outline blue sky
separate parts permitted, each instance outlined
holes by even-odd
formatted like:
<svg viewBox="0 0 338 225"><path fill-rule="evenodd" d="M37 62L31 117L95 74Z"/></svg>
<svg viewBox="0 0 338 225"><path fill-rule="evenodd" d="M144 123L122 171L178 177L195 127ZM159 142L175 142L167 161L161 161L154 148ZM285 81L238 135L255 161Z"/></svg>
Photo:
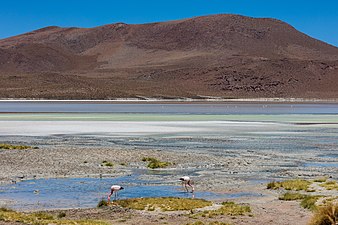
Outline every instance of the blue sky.
<svg viewBox="0 0 338 225"><path fill-rule="evenodd" d="M338 0L225 0L2 0L0 6L0 38L4 38L47 26L55 25L65 27L92 27L116 22L135 23L143 23L172 20L204 15L225 13L238 14L255 17L267 17L276 18L289 23L301 31L313 37L324 41L333 45L338 46Z"/></svg>

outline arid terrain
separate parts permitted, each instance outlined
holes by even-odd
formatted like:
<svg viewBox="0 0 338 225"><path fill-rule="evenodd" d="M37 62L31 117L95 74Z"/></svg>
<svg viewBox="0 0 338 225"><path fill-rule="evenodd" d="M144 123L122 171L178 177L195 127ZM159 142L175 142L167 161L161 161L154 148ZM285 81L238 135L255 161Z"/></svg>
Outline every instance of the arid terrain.
<svg viewBox="0 0 338 225"><path fill-rule="evenodd" d="M0 98L37 98L60 99L108 99L132 97L141 99L145 97L168 98L188 97L193 98L206 98L213 96L228 98L285 97L312 98L336 98L338 94L338 48L314 39L298 31L290 25L275 19L258 19L235 15L215 15L182 20L138 25L120 23L91 28L75 28L47 27L14 37L0 40L0 75L1 79Z"/></svg>
<svg viewBox="0 0 338 225"><path fill-rule="evenodd" d="M265 182L257 183L252 183L240 175L250 170L257 170L268 167L262 165L262 159L252 160L253 155L249 155L238 158L224 156L220 157L204 153L180 153L167 151L145 150L134 150L103 148L77 148L59 147L55 148L29 149L25 150L2 150L0 159L1 167L0 175L3 185L14 180L20 183L20 178L27 179L41 178L62 177L79 177L88 176L98 177L100 173L108 177L120 176L131 173L132 169L146 169L146 163L142 162L142 157L155 157L164 161L175 162L170 168L176 170L192 168L197 169L202 165L209 165L207 171L194 178L198 191L205 190L223 193L250 191L257 193L262 196L243 197L230 200L242 204L250 206L252 213L241 215L220 215L208 218L199 216L195 218L191 211L162 212L158 210L154 211L143 211L128 209L117 206L103 208L55 210L44 211L56 216L60 213L65 213L65 219L91 219L108 221L108 224L196 224L202 220L204 225L217 221L226 224L268 224L287 225L292 224L296 220L298 225L306 225L312 214L310 210L304 209L296 201L282 201L277 199L281 192L267 189ZM283 171L286 177L294 177L294 173L306 178L326 174L329 170L320 172L308 170L299 171L291 169L287 172ZM272 151L270 155L262 154L267 162L271 164L270 168L274 168L283 157ZM163 177L163 183L177 184L175 176ZM114 168L100 166L103 158L114 163ZM0 224L26 224L18 222L4 222L0 220ZM143 175L145 180L155 179L150 175ZM231 171L235 171L238 178L231 178ZM230 199L220 199L213 202L217 204ZM1 199L0 205L6 205L6 199ZM303 159L301 155L295 157L295 161ZM191 162L186 162L184 158L191 158ZM217 178L212 179L214 173L218 173ZM134 151L138 152L137 157Z"/></svg>

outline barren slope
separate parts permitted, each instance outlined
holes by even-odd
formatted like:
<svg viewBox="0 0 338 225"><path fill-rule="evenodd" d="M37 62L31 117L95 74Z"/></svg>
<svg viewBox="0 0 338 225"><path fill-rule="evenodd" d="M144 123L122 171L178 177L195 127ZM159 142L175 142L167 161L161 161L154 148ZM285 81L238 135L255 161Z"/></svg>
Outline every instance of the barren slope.
<svg viewBox="0 0 338 225"><path fill-rule="evenodd" d="M234 15L214 15L183 20L139 25L129 25L120 23L87 29L73 28L48 27L18 36L0 40L0 75L3 84L0 89L0 97L17 97L79 99L146 96L151 97L192 97L203 96L242 97L299 97L338 98L338 49L299 32L289 25L275 19L257 19Z"/></svg>

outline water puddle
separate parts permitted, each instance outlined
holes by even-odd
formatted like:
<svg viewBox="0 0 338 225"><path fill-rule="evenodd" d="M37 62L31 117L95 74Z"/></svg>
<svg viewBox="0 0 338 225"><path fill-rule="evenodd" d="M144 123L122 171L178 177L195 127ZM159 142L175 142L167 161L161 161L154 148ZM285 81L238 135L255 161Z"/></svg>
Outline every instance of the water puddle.
<svg viewBox="0 0 338 225"><path fill-rule="evenodd" d="M14 209L23 210L55 209L76 208L86 208L95 207L100 199L105 198L106 200L111 184L121 184L125 189L119 192L119 199L143 197L163 197L168 196L188 198L192 197L191 193L184 192L181 186L177 185L160 185L160 180L153 180L145 182L136 175L116 178L76 178L54 179L49 179L29 180L17 183L12 185L0 186L0 199L5 200L2 202L11 202L6 206ZM248 192L244 193L219 194L219 193L197 191L194 197L206 199L210 200L215 199L231 199L243 197L258 196L257 194Z"/></svg>
<svg viewBox="0 0 338 225"><path fill-rule="evenodd" d="M305 163L304 166L307 167L331 167L338 168L338 163L332 163L320 162L316 163L318 162L314 163Z"/></svg>
<svg viewBox="0 0 338 225"><path fill-rule="evenodd" d="M325 158L338 158L338 154L333 154L335 153L331 154L326 154L318 155L318 157Z"/></svg>

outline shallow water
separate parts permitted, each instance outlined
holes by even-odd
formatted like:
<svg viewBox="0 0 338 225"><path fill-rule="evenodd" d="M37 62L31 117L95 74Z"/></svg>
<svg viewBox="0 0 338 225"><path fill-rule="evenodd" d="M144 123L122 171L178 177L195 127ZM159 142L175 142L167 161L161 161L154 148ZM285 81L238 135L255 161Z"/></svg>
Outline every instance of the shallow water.
<svg viewBox="0 0 338 225"><path fill-rule="evenodd" d="M146 181L138 179L136 175L116 178L86 178L48 179L30 180L11 185L4 186L0 186L0 199L4 199L11 202L10 207L15 209L24 210L52 209L63 208L88 208L95 207L100 199L106 199L111 185L116 184L122 185L125 189L118 192L118 199L146 197L172 197L193 198L192 193L185 192L181 186L161 185L159 180ZM197 191L194 195L195 198L201 198L210 200L215 199L232 199L241 197L260 196L254 193L245 192L226 194L221 194L209 192L201 192Z"/></svg>
<svg viewBox="0 0 338 225"><path fill-rule="evenodd" d="M338 104L136 104L94 104L52 103L0 103L0 143L5 142L43 147L71 146L100 147L119 147L133 149L148 149L182 151L199 151L218 156L263 158L262 165L267 167L255 172L241 175L252 182L258 183L279 177L281 171L296 170L300 166L316 172L313 168L330 169L338 167L336 162L338 146ZM13 207L26 209L89 207L95 206L100 198L107 196L106 192L114 182L126 186L126 190L120 192L120 198L168 196L192 197L182 192L176 182L163 182L163 177L168 178L174 175L172 171L162 171L136 170L133 176L111 179L80 178L76 179L54 179L26 181L12 185L0 187L0 200L14 201ZM219 198L234 198L242 196L256 196L255 192L219 195L207 192L197 192L195 197L208 199ZM267 152L272 152L282 154L278 162ZM197 171L190 171L189 176L198 176ZM233 174L232 177L240 179L239 175ZM302 160L302 155L311 157ZM320 163L316 161L316 157L321 158ZM35 195L33 190L39 190Z"/></svg>
<svg viewBox="0 0 338 225"><path fill-rule="evenodd" d="M82 103L62 102L50 102L46 101L42 102L20 102L0 101L0 112L33 112L37 113L56 112L63 112L68 113L72 112L83 113L145 113L158 113L181 114L211 114L215 115L220 114L321 114L325 113L336 114L338 113L338 104L286 104L281 103L277 104L265 103L209 103L205 104L197 103L164 104L166 103L148 104L114 104L87 102Z"/></svg>

